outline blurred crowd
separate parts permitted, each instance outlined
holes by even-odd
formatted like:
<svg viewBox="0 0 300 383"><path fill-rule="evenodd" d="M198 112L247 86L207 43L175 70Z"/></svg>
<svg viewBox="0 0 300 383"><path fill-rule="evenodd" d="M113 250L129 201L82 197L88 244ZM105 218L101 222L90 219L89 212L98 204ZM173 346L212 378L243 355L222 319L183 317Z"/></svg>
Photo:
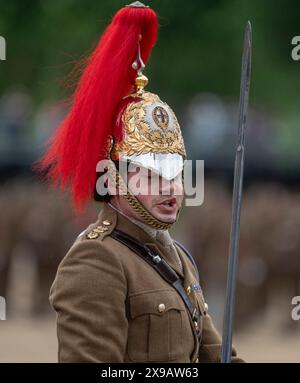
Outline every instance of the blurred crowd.
<svg viewBox="0 0 300 383"><path fill-rule="evenodd" d="M275 183L262 183L253 184L244 190L241 218L241 226L239 248L239 267L235 327L241 329L265 313L272 304L283 318L282 329L293 329L297 323L292 321L290 316L291 306L291 298L296 295L299 290L300 270L300 238L299 234L300 214L300 194L298 189L290 189ZM185 230L182 238L188 245L197 259L203 289L211 298L211 305L218 304L214 300L221 300L220 307L224 305L229 244L231 215L231 190L218 181L205 181L204 203L199 207L187 210L177 231L180 236L181 228ZM218 318L222 317L223 312L218 311Z"/></svg>
<svg viewBox="0 0 300 383"><path fill-rule="evenodd" d="M53 190L50 191L47 185L25 179L18 179L7 183L1 187L0 196L0 295L6 297L8 311L13 308L18 310L18 305L22 303L22 296L25 290L28 294L28 285L30 285L30 292L31 296L28 302L27 313L38 314L48 313L49 308L48 296L50 285L54 278L57 266L59 262L77 236L91 221L96 219L97 213L96 209L92 210L88 208L86 214L81 216L75 215L68 200L65 195ZM20 288L15 289L17 283Z"/></svg>

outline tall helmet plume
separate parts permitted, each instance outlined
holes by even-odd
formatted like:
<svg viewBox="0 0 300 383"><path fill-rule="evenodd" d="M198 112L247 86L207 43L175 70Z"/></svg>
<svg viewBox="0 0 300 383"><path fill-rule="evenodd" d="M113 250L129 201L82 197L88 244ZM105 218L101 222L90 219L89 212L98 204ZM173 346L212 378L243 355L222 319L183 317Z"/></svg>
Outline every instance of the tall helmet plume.
<svg viewBox="0 0 300 383"><path fill-rule="evenodd" d="M139 2L135 2L120 9L114 16L102 35L96 48L87 59L86 65L73 96L71 109L54 134L49 140L47 152L37 161L33 168L38 171L47 171L47 177L53 185L60 184L61 189L69 189L72 194L75 208L80 210L85 204L88 198L93 195L96 177L96 166L99 161L106 158L108 138L117 134L120 138L121 132L116 131L115 122L119 104L125 96L129 94L134 84L136 72L132 65L137 53L138 44L142 61L146 63L157 40L158 22L156 13L150 8Z"/></svg>

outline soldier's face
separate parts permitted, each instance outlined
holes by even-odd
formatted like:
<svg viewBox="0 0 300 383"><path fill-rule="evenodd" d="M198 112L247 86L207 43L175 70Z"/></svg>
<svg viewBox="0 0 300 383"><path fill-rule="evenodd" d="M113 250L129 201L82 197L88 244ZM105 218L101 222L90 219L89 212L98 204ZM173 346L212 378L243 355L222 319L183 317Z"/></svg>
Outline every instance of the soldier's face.
<svg viewBox="0 0 300 383"><path fill-rule="evenodd" d="M142 168L137 171L128 172L127 181L130 189L136 197L141 203L154 217L163 222L171 223L176 222L177 214L182 205L184 196L182 177L181 173L176 177L170 180L167 180L161 176L145 168ZM128 216L128 214L138 219L142 219L137 214L121 195L119 198L119 205Z"/></svg>

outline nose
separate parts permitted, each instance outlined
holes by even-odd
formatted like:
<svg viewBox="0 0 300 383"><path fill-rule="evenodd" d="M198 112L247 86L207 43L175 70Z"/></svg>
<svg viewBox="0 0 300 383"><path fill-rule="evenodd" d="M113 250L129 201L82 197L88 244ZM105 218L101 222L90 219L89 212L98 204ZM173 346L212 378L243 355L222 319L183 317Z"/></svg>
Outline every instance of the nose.
<svg viewBox="0 0 300 383"><path fill-rule="evenodd" d="M174 195L175 191L175 182L173 178L171 181L170 179L170 194L173 195Z"/></svg>
<svg viewBox="0 0 300 383"><path fill-rule="evenodd" d="M180 194L181 189L180 188L180 182L179 182L175 179L167 180L163 178L162 177L161 188L161 194L167 195L171 195L171 196L175 195Z"/></svg>

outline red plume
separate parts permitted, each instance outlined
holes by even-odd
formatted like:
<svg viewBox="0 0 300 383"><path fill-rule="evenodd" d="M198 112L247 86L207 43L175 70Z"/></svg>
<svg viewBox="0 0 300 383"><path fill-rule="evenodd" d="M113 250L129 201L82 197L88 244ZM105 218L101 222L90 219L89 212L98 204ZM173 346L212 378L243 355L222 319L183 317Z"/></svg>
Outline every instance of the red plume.
<svg viewBox="0 0 300 383"><path fill-rule="evenodd" d="M88 58L87 63L72 99L72 108L49 141L49 147L46 153L35 165L36 171L44 171L48 169L47 176L54 186L60 181L61 189L70 188L73 196L74 205L78 209L84 205L87 199L93 195L96 177L96 165L99 160L105 159L108 136L122 133L114 131L116 115L118 111L118 106L124 96L129 95L136 73L131 66L136 56L139 40L141 35L140 48L142 58L145 64L157 39L158 22L156 13L148 7L124 7L117 12L103 34L96 48Z"/></svg>

